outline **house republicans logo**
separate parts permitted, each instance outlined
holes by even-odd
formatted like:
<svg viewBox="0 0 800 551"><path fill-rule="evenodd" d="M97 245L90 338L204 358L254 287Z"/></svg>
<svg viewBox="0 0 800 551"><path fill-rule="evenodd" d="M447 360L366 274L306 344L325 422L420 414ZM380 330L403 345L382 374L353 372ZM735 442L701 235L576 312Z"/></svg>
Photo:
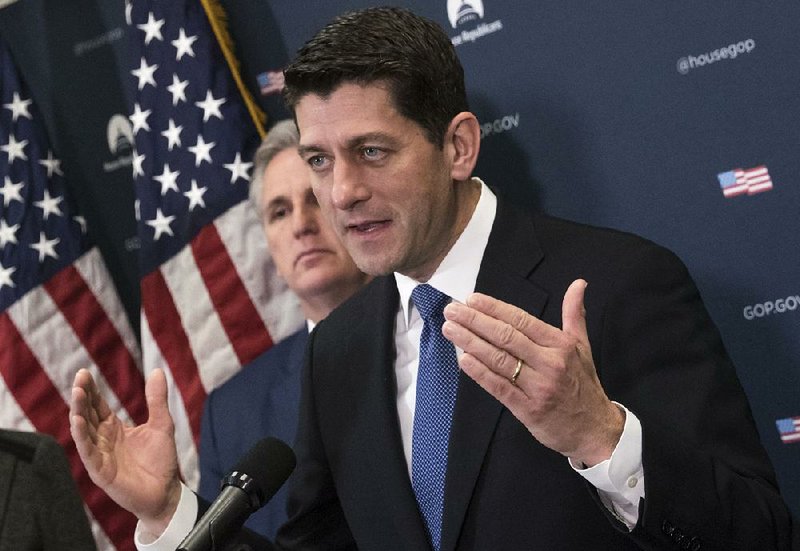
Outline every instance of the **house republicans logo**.
<svg viewBox="0 0 800 551"><path fill-rule="evenodd" d="M473 42L487 35L502 30L503 26L500 19L487 23L481 21L484 19L484 8L482 0L448 0L447 5L448 17L452 27L456 29L464 27L459 34L451 37L451 42L455 46Z"/></svg>
<svg viewBox="0 0 800 551"><path fill-rule="evenodd" d="M111 172L123 167L128 167L132 165L132 156L134 140L134 136L132 127L128 117L120 114L115 114L110 119L107 126L107 139L109 151L116 159L102 163L105 172Z"/></svg>
<svg viewBox="0 0 800 551"><path fill-rule="evenodd" d="M447 6L449 19L452 26L454 28L479 19L483 19L484 11L483 2L480 0L473 0L469 2L462 0L448 0Z"/></svg>
<svg viewBox="0 0 800 551"><path fill-rule="evenodd" d="M767 317L776 314L782 314L795 311L800 307L800 294L774 300L766 301L761 303L745 306L743 310L743 315L745 319L750 320Z"/></svg>

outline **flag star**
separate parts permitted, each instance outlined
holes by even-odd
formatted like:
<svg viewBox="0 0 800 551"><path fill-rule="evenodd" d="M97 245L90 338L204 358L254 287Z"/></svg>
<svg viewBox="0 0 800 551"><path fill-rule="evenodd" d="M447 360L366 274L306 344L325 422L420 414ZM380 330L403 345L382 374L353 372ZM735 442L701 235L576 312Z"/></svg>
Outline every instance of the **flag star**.
<svg viewBox="0 0 800 551"><path fill-rule="evenodd" d="M51 257L58 260L58 256L55 250L55 245L60 242L60 238L55 238L51 240L48 240L44 232L40 232L39 242L29 246L33 249L37 250L39 254L39 263L43 262L46 257Z"/></svg>
<svg viewBox="0 0 800 551"><path fill-rule="evenodd" d="M197 138L197 142L195 146L191 146L186 148L195 155L196 166L199 166L203 160L206 160L210 165L212 162L210 154L210 150L216 145L215 142L205 143L202 135L198 134Z"/></svg>
<svg viewBox="0 0 800 551"><path fill-rule="evenodd" d="M187 36L183 28L179 29L179 37L170 43L177 49L176 60L180 61L183 55L188 55L192 57L195 57L192 47L193 43L197 40L198 36Z"/></svg>
<svg viewBox="0 0 800 551"><path fill-rule="evenodd" d="M9 143L0 147L4 151L8 152L8 162L11 163L17 158L24 160L28 159L24 151L25 146L28 144L28 140L17 141L14 135L9 135Z"/></svg>
<svg viewBox="0 0 800 551"><path fill-rule="evenodd" d="M207 187L198 187L196 180L192 179L191 184L191 190L183 193L190 200L189 207L189 211L194 211L195 206L199 206L203 208L207 208L206 207L203 196L207 190Z"/></svg>
<svg viewBox="0 0 800 551"><path fill-rule="evenodd" d="M173 82L171 85L167 86L167 90L172 94L173 106L177 105L179 101L187 101L185 90L188 84L188 80L182 81L178 78L177 74L173 74Z"/></svg>
<svg viewBox="0 0 800 551"><path fill-rule="evenodd" d="M167 191L171 190L178 191L177 178L180 173L179 171L171 171L168 163L165 163L163 171L161 175L152 177L153 179L161 183L161 196L166 195Z"/></svg>
<svg viewBox="0 0 800 551"><path fill-rule="evenodd" d="M143 111L137 101L134 106L134 112L129 118L133 126L132 130L135 135L140 130L151 131L147 120L152 111L148 110Z"/></svg>
<svg viewBox="0 0 800 551"><path fill-rule="evenodd" d="M53 173L63 176L63 173L60 166L62 161L53 157L53 152L48 150L47 159L41 159L37 162L42 165L45 166L47 170L47 174L48 178L52 178Z"/></svg>
<svg viewBox="0 0 800 551"><path fill-rule="evenodd" d="M146 221L147 224L154 228L155 232L153 240L159 240L161 236L165 233L171 236L175 236L170 226L170 225L175 218L175 216L164 216L160 208L157 208L156 218Z"/></svg>
<svg viewBox="0 0 800 551"><path fill-rule="evenodd" d="M87 223L85 217L78 215L74 216L73 215L73 220L78 223L81 229L81 233L85 235L87 232Z"/></svg>
<svg viewBox="0 0 800 551"><path fill-rule="evenodd" d="M141 91L148 83L155 87L156 83L154 77L154 73L158 68L158 64L148 65L144 57L142 57L140 61L140 67L131 71L131 72L138 80L138 89Z"/></svg>
<svg viewBox="0 0 800 551"><path fill-rule="evenodd" d="M21 225L17 224L9 226L5 220L0 220L0 249L4 247L9 243L14 244L18 244L16 233Z"/></svg>
<svg viewBox="0 0 800 551"><path fill-rule="evenodd" d="M161 33L161 28L164 24L166 20L156 20L152 12L148 12L148 21L144 24L137 25L138 28L145 32L145 36L144 41L146 46L154 39L161 41L163 41L163 37Z"/></svg>
<svg viewBox="0 0 800 551"><path fill-rule="evenodd" d="M11 278L11 274L17 269L15 267L11 266L7 268L0 263L0 290L5 286L9 286L10 288L14 288L15 284Z"/></svg>
<svg viewBox="0 0 800 551"><path fill-rule="evenodd" d="M205 98L202 102L195 102L195 105L203 109L204 113L203 122L207 122L211 116L216 116L222 120L223 117L220 111L220 106L226 102L226 98L215 99L209 89Z"/></svg>
<svg viewBox="0 0 800 551"><path fill-rule="evenodd" d="M49 191L45 190L43 200L34 202L34 205L42 209L43 211L43 219L46 221L51 213L57 216L62 216L63 214L58 205L64 198L59 196L55 197L51 197Z"/></svg>
<svg viewBox="0 0 800 551"><path fill-rule="evenodd" d="M168 142L168 150L172 152L173 146L181 147L182 143L181 144L180 134L184 126L175 126L174 120L171 119L168 121L169 127L167 130L161 132L161 136L162 135L167 138Z"/></svg>
<svg viewBox="0 0 800 551"><path fill-rule="evenodd" d="M28 109L28 108L32 102L32 99L22 100L18 92L14 92L12 102L4 105L4 107L11 110L12 114L12 121L15 122L19 116L23 116L29 119L33 119Z"/></svg>
<svg viewBox="0 0 800 551"><path fill-rule="evenodd" d="M21 182L14 184L7 175L4 179L4 184L2 188L0 188L0 192L3 196L3 204L7 207L12 200L17 200L22 203L24 202L20 192L25 183Z"/></svg>
<svg viewBox="0 0 800 551"><path fill-rule="evenodd" d="M253 162L242 162L240 153L237 151L234 161L231 163L222 165L231 172L231 183L233 183L239 178L243 178L247 181L249 181L249 171L252 166Z"/></svg>
<svg viewBox="0 0 800 551"><path fill-rule="evenodd" d="M134 178L141 176L144 176L143 163L145 159L145 154L140 154L135 150L132 159L132 173Z"/></svg>

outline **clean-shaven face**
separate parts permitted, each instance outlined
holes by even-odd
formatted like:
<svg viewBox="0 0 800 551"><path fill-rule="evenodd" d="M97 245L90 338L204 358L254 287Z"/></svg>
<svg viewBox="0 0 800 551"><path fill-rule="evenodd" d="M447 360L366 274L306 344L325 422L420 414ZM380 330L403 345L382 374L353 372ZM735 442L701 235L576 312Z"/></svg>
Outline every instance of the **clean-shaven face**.
<svg viewBox="0 0 800 551"><path fill-rule="evenodd" d="M269 248L279 274L283 277L289 287L302 299L309 300L336 287L353 286L363 281L364 275L358 270L332 228L322 216L317 200L312 191L307 168L294 147L280 152L268 163L263 175L259 209Z"/></svg>
<svg viewBox="0 0 800 551"><path fill-rule="evenodd" d="M301 137L299 150L302 158L310 170L312 186L325 216L330 220L353 259L362 271L374 275L386 274L396 271L417 279L427 279L439 264L452 243L458 208L454 191L450 165L444 152L427 139L423 128L397 111L385 86L381 83L366 85L344 83L325 98L312 94L305 96L296 104L295 113Z"/></svg>

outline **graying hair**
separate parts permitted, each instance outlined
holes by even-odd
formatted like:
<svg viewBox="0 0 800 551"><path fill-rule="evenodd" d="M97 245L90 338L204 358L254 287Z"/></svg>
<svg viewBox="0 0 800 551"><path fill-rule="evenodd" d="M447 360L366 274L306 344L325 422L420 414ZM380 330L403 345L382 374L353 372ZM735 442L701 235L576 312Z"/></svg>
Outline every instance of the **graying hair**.
<svg viewBox="0 0 800 551"><path fill-rule="evenodd" d="M299 133L294 121L290 119L284 119L275 124L270 130L256 151L253 158L254 167L249 190L249 197L260 214L260 207L259 202L261 197L264 171L268 165L277 154L286 149L298 147L299 141Z"/></svg>

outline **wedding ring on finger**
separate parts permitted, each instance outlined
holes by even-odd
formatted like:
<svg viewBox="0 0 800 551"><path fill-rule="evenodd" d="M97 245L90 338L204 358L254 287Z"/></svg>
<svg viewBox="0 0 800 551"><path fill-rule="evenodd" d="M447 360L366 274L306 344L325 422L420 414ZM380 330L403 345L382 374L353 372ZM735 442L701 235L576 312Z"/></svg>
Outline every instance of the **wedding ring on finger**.
<svg viewBox="0 0 800 551"><path fill-rule="evenodd" d="M515 386L517 385L516 381L522 369L523 363L521 359L517 359L516 367L514 372L510 379L509 379L512 385Z"/></svg>

